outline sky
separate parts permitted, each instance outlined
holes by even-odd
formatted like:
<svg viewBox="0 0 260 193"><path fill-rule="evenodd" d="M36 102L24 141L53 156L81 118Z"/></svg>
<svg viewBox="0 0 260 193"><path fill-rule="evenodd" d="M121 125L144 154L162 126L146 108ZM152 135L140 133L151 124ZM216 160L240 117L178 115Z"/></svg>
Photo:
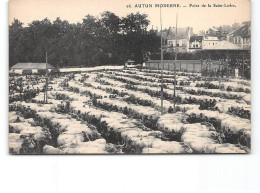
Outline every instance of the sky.
<svg viewBox="0 0 260 193"><path fill-rule="evenodd" d="M196 33L202 30L207 30L208 28L213 26L228 25L232 24L236 22L240 23L251 20L251 9L250 0L159 0L83 0L10 0L9 5L9 24L16 18L23 22L25 26L32 22L34 20L41 20L47 17L52 21L59 17L63 20L67 20L72 23L82 22L82 19L88 14L99 16L101 12L108 11L112 12L120 17L124 17L128 14L138 12L148 14L148 17L151 22L149 28L156 27L160 28L160 8L154 6L157 4L178 4L182 7L167 7L161 8L162 18L162 29L167 28L171 26L175 26L176 20L176 14L178 11L178 27L186 27L188 26L193 27ZM152 4L152 7L146 8L135 8L135 4ZM213 4L227 5L231 4L237 7L214 7ZM206 5L205 7L201 7L202 3ZM131 8L127 8L127 5L131 5ZM199 7L194 6L194 4L199 5ZM207 7L209 3L212 7ZM193 4L192 8L189 4Z"/></svg>

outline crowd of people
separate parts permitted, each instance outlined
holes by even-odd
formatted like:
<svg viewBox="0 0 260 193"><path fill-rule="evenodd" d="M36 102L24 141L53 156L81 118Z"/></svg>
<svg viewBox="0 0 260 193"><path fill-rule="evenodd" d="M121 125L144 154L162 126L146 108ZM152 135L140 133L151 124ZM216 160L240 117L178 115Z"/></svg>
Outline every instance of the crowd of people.
<svg viewBox="0 0 260 193"><path fill-rule="evenodd" d="M216 68L212 69L204 68L202 70L202 76L213 77L220 77L224 78L222 77L227 76L231 73L230 69L226 68L220 68L222 69Z"/></svg>
<svg viewBox="0 0 260 193"><path fill-rule="evenodd" d="M237 77L239 76L248 79L252 78L251 77L251 63L250 59L247 59L243 60L242 58L236 57L238 58L226 60L228 59L223 59L219 60L219 67L217 68L211 68L212 63L211 60L206 59L206 67L202 69L202 76L213 77Z"/></svg>

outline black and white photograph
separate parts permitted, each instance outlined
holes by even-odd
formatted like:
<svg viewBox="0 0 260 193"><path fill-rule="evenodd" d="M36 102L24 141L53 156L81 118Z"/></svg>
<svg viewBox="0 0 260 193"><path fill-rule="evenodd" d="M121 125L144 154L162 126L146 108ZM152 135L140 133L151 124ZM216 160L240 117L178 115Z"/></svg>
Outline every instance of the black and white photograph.
<svg viewBox="0 0 260 193"><path fill-rule="evenodd" d="M9 5L9 154L32 155L52 154L56 155L73 154L114 154L118 155L131 154L145 155L150 154L249 154L251 150L251 3L247 0L228 1L220 0L179 1L175 2L169 0L162 3L154 0L148 2L105 0L92 1L88 0L63 1L64 5L60 8L61 0L10 0Z"/></svg>
<svg viewBox="0 0 260 193"><path fill-rule="evenodd" d="M260 22L260 0L0 0L0 58L2 67L0 73L0 193L175 193L260 193L260 99L260 53Z"/></svg>

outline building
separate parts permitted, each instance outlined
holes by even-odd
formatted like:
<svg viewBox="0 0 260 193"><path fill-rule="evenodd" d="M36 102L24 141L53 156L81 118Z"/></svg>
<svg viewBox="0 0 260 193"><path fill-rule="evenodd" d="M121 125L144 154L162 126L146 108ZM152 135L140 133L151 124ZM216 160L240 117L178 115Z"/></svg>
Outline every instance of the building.
<svg viewBox="0 0 260 193"><path fill-rule="evenodd" d="M47 68L48 69L50 73L51 69L55 71L57 69L48 63L18 63L11 67L11 73L26 74L43 73L45 73Z"/></svg>
<svg viewBox="0 0 260 193"><path fill-rule="evenodd" d="M218 37L220 34L219 28L218 30L216 27L211 27L213 28L209 28L206 32L206 35L209 36L214 36Z"/></svg>
<svg viewBox="0 0 260 193"><path fill-rule="evenodd" d="M244 49L251 49L251 23L249 22L244 22L242 26L235 30L231 32L227 35L227 39L228 41L233 43Z"/></svg>
<svg viewBox="0 0 260 193"><path fill-rule="evenodd" d="M184 53L189 51L189 44L190 38L193 34L193 28L189 27L184 27L186 28L178 28L177 33L177 42L178 52ZM176 43L176 28L172 27L171 26L168 30L168 33L166 37L167 45L167 51L170 52L174 51Z"/></svg>
<svg viewBox="0 0 260 193"><path fill-rule="evenodd" d="M125 63L124 67L127 68L135 68L135 66L136 68L135 61L128 59Z"/></svg>
<svg viewBox="0 0 260 193"><path fill-rule="evenodd" d="M202 49L203 36L192 36L190 37L189 46L189 51L195 51L199 49Z"/></svg>
<svg viewBox="0 0 260 193"><path fill-rule="evenodd" d="M218 37L208 36L193 36L190 38L189 47L189 51L204 50L209 50L207 49L214 50L221 50L225 49L229 50L230 49L234 49L238 50L242 48L231 42L229 42L225 40L219 40Z"/></svg>
<svg viewBox="0 0 260 193"><path fill-rule="evenodd" d="M204 47L209 47L214 46L218 44L219 44L220 41L218 37L216 36L211 36L205 35L207 36L204 36L202 43L202 49L206 48Z"/></svg>
<svg viewBox="0 0 260 193"><path fill-rule="evenodd" d="M219 41L215 42L215 40L213 45L213 43L209 44L207 44L203 45L203 50L218 50L216 51L223 50L221 51L226 50L241 50L241 49L238 45L234 44L231 42L225 41L227 40L221 40L223 41Z"/></svg>
<svg viewBox="0 0 260 193"><path fill-rule="evenodd" d="M222 42L219 38L215 36L210 36L206 35L204 36L192 36L190 37L189 46L189 51L192 52L198 50L204 49L208 47L214 47L221 43Z"/></svg>
<svg viewBox="0 0 260 193"><path fill-rule="evenodd" d="M157 31L154 32L157 32L158 36L161 36L162 37L163 45L164 46L166 46L167 42L167 38L169 34L169 30L168 29L164 29L159 32Z"/></svg>
<svg viewBox="0 0 260 193"><path fill-rule="evenodd" d="M228 33L228 29L227 26L222 26L218 27L213 27L208 29L208 31L206 31L205 35L211 37L216 37L220 40L226 40L226 37Z"/></svg>
<svg viewBox="0 0 260 193"><path fill-rule="evenodd" d="M250 66L248 58L247 61L248 59L247 65L245 61L246 54L248 57L250 51L246 49L244 49L233 43L225 40L223 40L218 42L218 43L213 45L213 44L205 46L201 51L202 55L207 56L208 56L208 60L206 60L206 65L202 71L202 75L205 76L210 76L217 73L218 75L216 76L220 76L219 72L223 71L222 72L222 77L231 77L229 76L236 77L240 76L243 77L250 77ZM212 55L214 56L215 55L215 63L213 57L212 59ZM217 62L216 58L219 58ZM240 60L240 63L237 62Z"/></svg>

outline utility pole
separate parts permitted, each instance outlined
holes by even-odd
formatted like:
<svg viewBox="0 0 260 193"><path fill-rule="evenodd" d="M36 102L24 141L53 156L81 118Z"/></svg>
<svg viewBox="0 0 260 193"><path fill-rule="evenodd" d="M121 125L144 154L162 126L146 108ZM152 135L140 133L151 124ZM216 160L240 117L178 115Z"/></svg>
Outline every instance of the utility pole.
<svg viewBox="0 0 260 193"><path fill-rule="evenodd" d="M245 78L244 73L244 66L245 60L244 53L241 54L243 54L242 57L242 66L243 64L242 69L242 77Z"/></svg>
<svg viewBox="0 0 260 193"><path fill-rule="evenodd" d="M47 50L46 52L46 75L45 73L46 78L45 91L45 103L48 103L47 91L48 87L48 74L47 61Z"/></svg>
<svg viewBox="0 0 260 193"><path fill-rule="evenodd" d="M177 56L177 30L178 16L178 12L176 15L176 28L175 43L175 55L174 70L174 108L175 110L176 100L176 70Z"/></svg>
<svg viewBox="0 0 260 193"><path fill-rule="evenodd" d="M202 77L203 65L202 54L202 50L201 53L201 60L200 58L201 66L201 75Z"/></svg>
<svg viewBox="0 0 260 193"><path fill-rule="evenodd" d="M222 63L221 59L219 62L219 70L218 68L219 73L218 76L220 76L221 67L220 67Z"/></svg>
<svg viewBox="0 0 260 193"><path fill-rule="evenodd" d="M163 43L162 38L162 22L161 11L161 7L160 9L160 17L161 33L161 63L160 61L161 65L161 113L163 116L163 66L162 68L163 62L163 45L162 41Z"/></svg>
<svg viewBox="0 0 260 193"><path fill-rule="evenodd" d="M209 72L211 72L211 54L209 52Z"/></svg>
<svg viewBox="0 0 260 193"><path fill-rule="evenodd" d="M228 64L229 66L229 52L227 50L227 57L226 70L225 68L226 72L226 79L229 75L229 69Z"/></svg>

